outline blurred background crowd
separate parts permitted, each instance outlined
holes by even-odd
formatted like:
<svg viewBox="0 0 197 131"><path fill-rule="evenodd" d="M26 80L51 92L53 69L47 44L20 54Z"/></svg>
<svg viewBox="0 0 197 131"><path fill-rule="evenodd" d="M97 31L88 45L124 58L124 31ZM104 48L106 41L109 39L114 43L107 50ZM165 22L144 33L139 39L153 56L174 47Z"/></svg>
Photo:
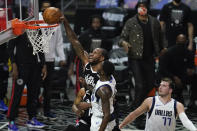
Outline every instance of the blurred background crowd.
<svg viewBox="0 0 197 131"><path fill-rule="evenodd" d="M182 102L190 110L197 111L197 74L196 70L197 62L196 54L197 34L197 18L195 17L197 12L197 0L182 0L183 5L176 7L172 5L164 6L173 0L149 0L145 1L148 14L155 17L155 23L149 27L135 22L130 25L128 21L136 15L137 11L136 6L139 0L49 0L39 0L39 12L41 13L45 7L52 6L60 8L69 21L73 29L77 35L85 51L90 52L99 47L104 48L108 51L110 60L115 66L115 76L117 83L117 98L119 105L123 104L134 109L141 104L144 99L149 96L153 96L157 94L157 89L161 77L171 77L174 81L176 87L174 91L173 97ZM50 43L57 43L51 47L50 54L44 56L48 73L44 82L41 78L35 79L39 75L35 74L35 78L27 79L27 86L29 81L40 81L39 86L42 87L40 91L38 100L41 106L44 102L44 116L56 118L55 114L50 112L50 99L57 98L63 101L67 101L71 100L67 92L71 87L77 93L82 86L79 81L79 77L83 77L83 70L81 62L74 52L67 38L64 28L60 24L58 38ZM18 74L10 74L17 68L12 66L14 62L23 66L28 63L36 64L37 56L29 56L28 48L18 45L23 53L18 56L14 56L14 42L9 42L4 44L0 45L0 110L5 111L9 110L7 106L12 96L8 87L12 87L11 77L17 77ZM18 10L18 0L8 0L9 14L9 18L19 17ZM18 68L18 72L29 72L22 77L32 76L32 67ZM30 10L28 0L22 0L22 8L24 12ZM140 57L140 46L136 46L135 43L139 44L152 43L148 46L144 46L141 52L143 52ZM41 61L41 67L35 67L44 75L44 67ZM131 48L125 47L121 40L131 43ZM130 28L136 36L130 36L126 33ZM139 25L143 28L141 32L133 27ZM24 99L22 96L22 100L19 99L21 106L24 106ZM0 0L0 7L4 7L4 0ZM23 13L25 18L32 14ZM161 44L159 48L156 48L156 43ZM26 89L21 89L21 93L24 94ZM161 38L157 39L157 34L161 34ZM17 84L24 86L19 80ZM29 43L24 41L18 43ZM42 60L43 56L38 57ZM171 10L167 7L171 6Z"/></svg>

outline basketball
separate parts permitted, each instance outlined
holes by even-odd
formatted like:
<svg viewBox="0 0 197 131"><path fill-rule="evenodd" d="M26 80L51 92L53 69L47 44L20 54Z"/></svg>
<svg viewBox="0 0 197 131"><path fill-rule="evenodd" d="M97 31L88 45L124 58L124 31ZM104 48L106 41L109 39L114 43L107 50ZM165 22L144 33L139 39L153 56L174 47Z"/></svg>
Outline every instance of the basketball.
<svg viewBox="0 0 197 131"><path fill-rule="evenodd" d="M48 24L56 24L60 22L60 18L62 14L61 15L61 11L57 8L53 7L48 7L50 8L46 8L43 13L43 17L44 21Z"/></svg>

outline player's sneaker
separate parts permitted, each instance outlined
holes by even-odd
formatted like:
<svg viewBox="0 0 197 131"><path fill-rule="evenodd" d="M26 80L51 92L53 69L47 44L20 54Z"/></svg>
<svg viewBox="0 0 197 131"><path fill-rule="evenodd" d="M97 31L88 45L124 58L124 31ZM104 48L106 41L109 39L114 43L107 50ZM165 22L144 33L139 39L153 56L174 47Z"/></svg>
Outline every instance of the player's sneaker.
<svg viewBox="0 0 197 131"><path fill-rule="evenodd" d="M32 120L28 120L26 124L28 127L33 128L42 128L46 126L42 123L36 120L38 119L34 118L36 117L32 118Z"/></svg>
<svg viewBox="0 0 197 131"><path fill-rule="evenodd" d="M16 126L14 121L11 121L8 126L8 131L19 131L18 127Z"/></svg>

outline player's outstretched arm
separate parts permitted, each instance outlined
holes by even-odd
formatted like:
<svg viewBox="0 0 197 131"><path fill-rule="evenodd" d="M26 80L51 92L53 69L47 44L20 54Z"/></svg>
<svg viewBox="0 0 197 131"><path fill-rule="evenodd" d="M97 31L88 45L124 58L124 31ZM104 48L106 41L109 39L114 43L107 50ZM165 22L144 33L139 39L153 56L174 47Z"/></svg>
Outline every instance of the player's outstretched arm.
<svg viewBox="0 0 197 131"><path fill-rule="evenodd" d="M77 36L70 26L68 21L64 16L63 14L61 18L60 18L64 25L67 36L75 51L78 57L83 61L84 65L88 63L88 58L86 54L85 56L84 50L77 37Z"/></svg>
<svg viewBox="0 0 197 131"><path fill-rule="evenodd" d="M119 127L121 130L124 126L133 121L138 117L149 110L149 108L152 102L152 97L145 99L144 102L140 105L142 106L140 106L135 110L128 115L119 126Z"/></svg>
<svg viewBox="0 0 197 131"><path fill-rule="evenodd" d="M184 107L182 103L177 102L177 112L180 119L184 127L191 131L197 131L197 129L193 124L188 118L186 114L185 115Z"/></svg>

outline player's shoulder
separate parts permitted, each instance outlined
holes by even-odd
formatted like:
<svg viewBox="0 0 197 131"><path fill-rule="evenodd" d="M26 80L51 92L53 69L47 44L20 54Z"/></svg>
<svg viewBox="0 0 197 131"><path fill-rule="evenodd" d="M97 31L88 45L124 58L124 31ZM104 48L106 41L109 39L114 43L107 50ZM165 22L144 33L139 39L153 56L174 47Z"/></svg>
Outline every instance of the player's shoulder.
<svg viewBox="0 0 197 131"><path fill-rule="evenodd" d="M102 84L99 89L103 90L104 91L108 91L106 92L111 91L111 85L108 83L104 83L106 84ZM98 82L99 82L99 81L98 80Z"/></svg>
<svg viewBox="0 0 197 131"><path fill-rule="evenodd" d="M184 108L184 105L180 102L177 101L177 105L176 103L177 107L178 108Z"/></svg>
<svg viewBox="0 0 197 131"><path fill-rule="evenodd" d="M148 99L147 97L141 105L141 107L146 108L147 112L148 111L150 110L152 105L153 97L148 97Z"/></svg>
<svg viewBox="0 0 197 131"><path fill-rule="evenodd" d="M180 114L180 113L185 111L184 106L181 102L177 102L176 107L177 113Z"/></svg>
<svg viewBox="0 0 197 131"><path fill-rule="evenodd" d="M111 78L109 82L111 83L115 83L116 85L116 80L114 76L112 75L111 74Z"/></svg>
<svg viewBox="0 0 197 131"><path fill-rule="evenodd" d="M149 97L147 98L146 98L144 102L148 105L152 105L152 104L154 97Z"/></svg>
<svg viewBox="0 0 197 131"><path fill-rule="evenodd" d="M98 87L97 95L103 98L109 98L111 95L112 91L110 86L106 84L104 85L99 88Z"/></svg>

